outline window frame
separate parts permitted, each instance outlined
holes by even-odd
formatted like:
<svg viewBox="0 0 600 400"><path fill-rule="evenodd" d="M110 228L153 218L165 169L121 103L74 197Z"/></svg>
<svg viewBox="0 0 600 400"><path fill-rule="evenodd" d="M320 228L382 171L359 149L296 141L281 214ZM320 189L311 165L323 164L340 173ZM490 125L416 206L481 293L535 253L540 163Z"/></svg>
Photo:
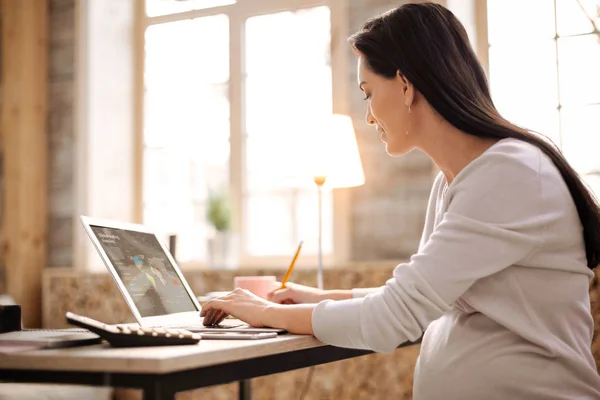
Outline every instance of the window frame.
<svg viewBox="0 0 600 400"><path fill-rule="evenodd" d="M553 20L554 28L554 36L552 39L554 43L554 53L556 57L556 76L557 90L556 109L558 113L558 123L557 130L558 136L556 144L562 152L565 133L563 122L563 101L560 96L561 90L561 73L560 69L561 55L559 41L560 39L591 36L597 35L600 41L600 34L594 24L594 30L588 33L581 33L560 35L558 31L557 0L553 0L554 16ZM489 40L487 14L488 16L488 0L472 0L476 9L476 25L478 41L478 56L482 57L482 61L486 69L486 73L491 84L492 77L489 72L489 53L492 45ZM593 171L583 171L576 169L576 172L581 175L585 182L586 176L596 176L600 174L600 162ZM580 109L590 106L595 106L600 105L600 102L584 102L572 105L567 105L567 108ZM597 197L600 193L595 193Z"/></svg>
<svg viewBox="0 0 600 400"><path fill-rule="evenodd" d="M145 0L136 0L135 47L136 64L135 71L136 88L135 109L135 153L134 158L136 181L134 189L135 193L134 221L143 222L143 193L144 113L145 32L148 26L220 14L226 14L229 18L230 56L229 67L230 141L229 186L233 216L232 222L233 232L239 236L239 267L263 267L267 268L287 266L293 254L286 256L251 256L246 251L246 241L244 235L244 150L243 82L244 76L243 65L244 23L248 18L261 15L321 6L327 6L330 10L331 43L332 95L332 112L350 115L350 101L348 90L350 76L348 68L350 49L346 39L349 32L348 23L348 0L239 0L233 4L152 17L146 15ZM323 255L324 266L340 265L349 261L349 245L351 238L350 226L349 189L333 189L333 253ZM318 256L310 254L297 259L299 267L316 265ZM183 268L201 268L206 266L206 262L198 260L180 263ZM317 189L315 185L315 204L317 201Z"/></svg>

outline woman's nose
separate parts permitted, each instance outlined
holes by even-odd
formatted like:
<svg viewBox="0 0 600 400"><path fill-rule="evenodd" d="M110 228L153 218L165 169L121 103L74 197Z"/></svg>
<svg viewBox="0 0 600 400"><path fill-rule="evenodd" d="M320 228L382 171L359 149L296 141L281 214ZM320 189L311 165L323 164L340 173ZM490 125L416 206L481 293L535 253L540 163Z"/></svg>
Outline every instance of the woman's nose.
<svg viewBox="0 0 600 400"><path fill-rule="evenodd" d="M375 120L372 115L370 109L371 108L367 108L366 117L365 115L365 120L368 125L373 125L375 124Z"/></svg>

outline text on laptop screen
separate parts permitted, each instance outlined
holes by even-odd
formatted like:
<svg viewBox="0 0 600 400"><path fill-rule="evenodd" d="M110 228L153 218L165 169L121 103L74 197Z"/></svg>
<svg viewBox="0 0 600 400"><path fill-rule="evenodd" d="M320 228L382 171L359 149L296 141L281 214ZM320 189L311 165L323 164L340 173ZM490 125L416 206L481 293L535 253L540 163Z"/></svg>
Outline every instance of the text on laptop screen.
<svg viewBox="0 0 600 400"><path fill-rule="evenodd" d="M156 238L153 234L91 225L91 228L111 262L135 305L142 318L181 312L197 311L181 281Z"/></svg>

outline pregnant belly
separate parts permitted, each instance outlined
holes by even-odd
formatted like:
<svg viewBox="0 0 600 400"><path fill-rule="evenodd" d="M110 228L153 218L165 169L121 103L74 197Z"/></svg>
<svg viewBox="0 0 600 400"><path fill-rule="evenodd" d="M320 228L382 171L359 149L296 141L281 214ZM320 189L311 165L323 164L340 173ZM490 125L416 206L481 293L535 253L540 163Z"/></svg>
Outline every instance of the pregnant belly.
<svg viewBox="0 0 600 400"><path fill-rule="evenodd" d="M477 313L468 314L455 310L435 321L428 327L423 339L419 360L415 371L414 392L414 400L447 399L484 399L488 400L501 399L562 399L565 394L560 387L553 389L554 383L570 379L564 375L569 374L556 360L545 357L539 348L481 314Z"/></svg>

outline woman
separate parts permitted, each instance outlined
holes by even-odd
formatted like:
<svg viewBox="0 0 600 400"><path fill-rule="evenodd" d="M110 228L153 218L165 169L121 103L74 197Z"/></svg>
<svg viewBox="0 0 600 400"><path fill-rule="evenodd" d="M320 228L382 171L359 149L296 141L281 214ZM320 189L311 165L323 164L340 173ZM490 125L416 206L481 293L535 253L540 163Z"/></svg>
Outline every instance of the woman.
<svg viewBox="0 0 600 400"><path fill-rule="evenodd" d="M415 371L414 399L600 399L600 380L590 348L593 326L587 289L600 256L600 211L597 203L570 165L547 139L514 125L502 118L493 105L485 75L471 48L465 30L452 13L438 4L406 4L368 22L350 39L358 57L359 86L367 103L366 121L378 130L390 156L400 156L417 147L429 155L441 171L433 186L419 250L407 263L396 266L392 278L379 288L344 291L322 291L294 284L272 294L271 303L239 289L206 305L201 314L212 324L228 313L253 325L285 328L291 333L313 334L323 342L337 346L392 352L401 342L418 340L423 333L421 352Z"/></svg>

